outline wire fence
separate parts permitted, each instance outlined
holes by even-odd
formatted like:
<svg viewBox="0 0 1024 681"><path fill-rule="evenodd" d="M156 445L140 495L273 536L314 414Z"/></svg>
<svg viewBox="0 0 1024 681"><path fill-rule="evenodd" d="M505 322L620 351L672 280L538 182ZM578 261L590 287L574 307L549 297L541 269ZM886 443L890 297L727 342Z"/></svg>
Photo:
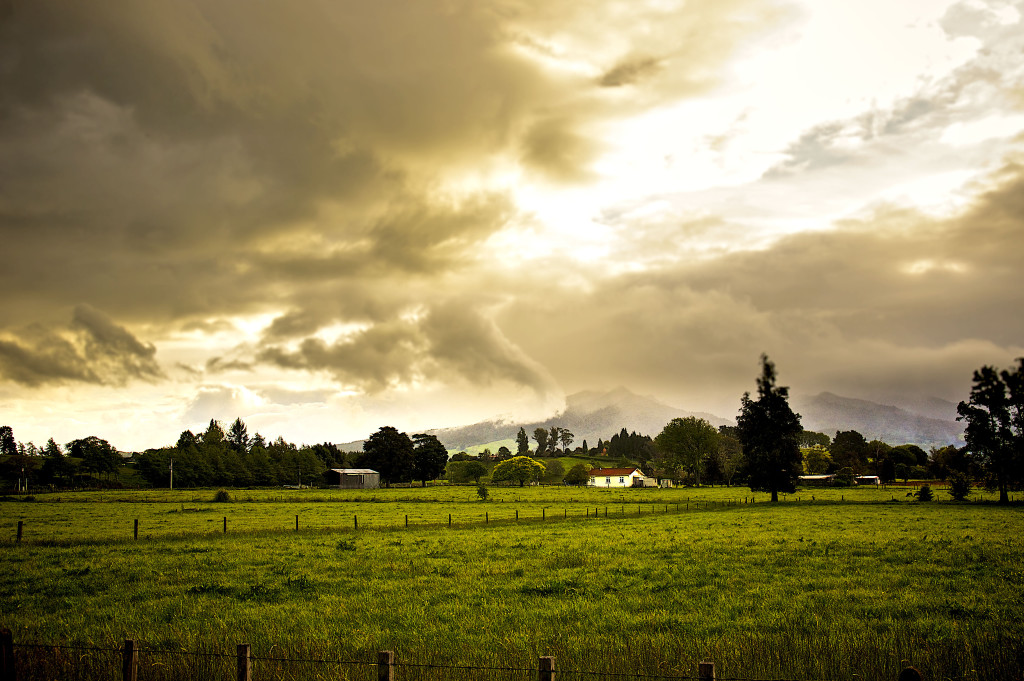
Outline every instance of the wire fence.
<svg viewBox="0 0 1024 681"><path fill-rule="evenodd" d="M466 665L398 661L393 651L379 651L375 660L354 660L293 656L276 653L255 656L249 644L238 644L234 653L212 650L157 649L128 639L119 647L64 644L14 643L11 632L3 628L0 632L0 681L8 681L121 679L127 681L227 680L248 681L316 681L328 679L346 681L563 681L621 681L626 678L642 681L815 681L819 680L778 677L770 679L718 675L714 662L704 661L691 664L692 674L671 668L663 672L594 670L557 667L555 657L542 656L531 666ZM907 667L896 677L898 681L919 681L923 678L915 668Z"/></svg>

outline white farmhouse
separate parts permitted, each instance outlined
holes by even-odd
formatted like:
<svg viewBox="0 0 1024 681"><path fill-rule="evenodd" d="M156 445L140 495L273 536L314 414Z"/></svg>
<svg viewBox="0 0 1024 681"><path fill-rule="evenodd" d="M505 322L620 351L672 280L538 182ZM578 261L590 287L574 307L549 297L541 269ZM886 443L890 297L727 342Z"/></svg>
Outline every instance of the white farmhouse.
<svg viewBox="0 0 1024 681"><path fill-rule="evenodd" d="M639 468L597 468L589 471L589 486L608 488L615 487L657 487L657 480L644 475Z"/></svg>

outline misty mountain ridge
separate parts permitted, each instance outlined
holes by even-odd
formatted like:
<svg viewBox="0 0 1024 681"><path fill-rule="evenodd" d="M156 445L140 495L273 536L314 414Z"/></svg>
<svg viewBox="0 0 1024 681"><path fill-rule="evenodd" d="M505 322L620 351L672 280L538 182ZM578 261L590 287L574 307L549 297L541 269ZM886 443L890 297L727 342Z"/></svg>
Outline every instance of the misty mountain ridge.
<svg viewBox="0 0 1024 681"><path fill-rule="evenodd" d="M654 437L674 418L696 417L705 419L715 426L734 425L736 420L704 412L693 412L671 406L651 396L641 396L621 386L606 392L590 390L568 395L564 412L544 420L518 423L499 420L490 420L460 427L434 429L426 432L436 435L449 451L469 450L504 441L514 450L514 439L520 428L524 429L534 445L532 434L535 429L556 426L570 430L574 435L573 447L581 445L584 440L593 448L599 439L608 440L623 429ZM911 409L823 392L813 396L795 396L790 399L793 409L800 414L804 429L825 433L832 438L837 431L856 430L868 440L878 439L892 445L914 443L925 448L963 444L963 426L955 420L956 407L950 402L936 398L918 398L914 405L921 405L926 414ZM362 448L362 440L341 445L343 449L358 450ZM950 418L936 418L932 415L948 414Z"/></svg>
<svg viewBox="0 0 1024 681"><path fill-rule="evenodd" d="M856 430L868 440L879 440L892 445L912 443L924 448L963 444L964 425L956 420L956 405L938 398L926 398L916 402L916 406L928 414L922 414L915 409L881 404L866 400L845 397L826 392L813 396L796 396L790 401L794 410L801 414L801 422L805 429L824 433L832 437L840 430ZM949 418L937 418L931 415L947 415Z"/></svg>
<svg viewBox="0 0 1024 681"><path fill-rule="evenodd" d="M524 428L533 445L532 435L535 429L556 426L567 429L574 434L573 446L580 446L585 439L590 447L594 447L599 439L606 440L619 433L624 426L627 431L656 436L671 419L692 416L706 419L716 426L731 423L728 419L709 414L691 412L672 407L650 396L640 396L621 386L609 392L583 391L566 397L566 408L562 413L541 421L518 423L487 421L463 427L439 429L432 431L451 452L504 440L514 440L520 428Z"/></svg>
<svg viewBox="0 0 1024 681"><path fill-rule="evenodd" d="M705 419L715 426L734 425L736 420L704 412L693 412L670 406L651 396L640 396L622 386L608 392L584 391L567 396L565 412L542 421L514 423L487 421L463 427L432 430L450 451L464 450L499 441L514 439L521 426L530 437L536 428L564 427L575 434L574 446L579 446L585 439L592 448L599 439L606 440L623 429L655 437L671 419L692 416ZM856 430L868 440L878 439L893 445L914 443L926 448L963 444L963 426L955 420L956 405L938 398L917 398L915 405L921 405L926 415L913 410L824 392L814 396L798 396L791 399L794 410L801 414L804 428L833 436L837 431ZM935 418L932 414L947 414L950 418Z"/></svg>

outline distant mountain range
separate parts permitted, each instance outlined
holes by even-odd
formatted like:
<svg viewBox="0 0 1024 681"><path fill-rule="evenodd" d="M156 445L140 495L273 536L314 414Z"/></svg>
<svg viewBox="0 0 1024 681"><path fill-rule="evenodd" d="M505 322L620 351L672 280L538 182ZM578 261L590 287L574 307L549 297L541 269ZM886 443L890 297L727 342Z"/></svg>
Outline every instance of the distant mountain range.
<svg viewBox="0 0 1024 681"><path fill-rule="evenodd" d="M596 446L598 439L607 440L623 429L654 437L674 418L693 416L705 419L715 426L733 425L736 421L707 413L687 411L670 406L652 397L639 395L621 387L609 392L585 391L568 396L566 411L543 421L524 423L487 421L461 427L431 430L450 452L467 451L474 453L487 446L494 451L503 444L515 451L515 435L522 427L530 437L536 428L556 426L569 429L575 436L573 446L580 446L585 439L590 447ZM956 409L954 404L935 398L926 398L904 408L840 396L825 392L814 396L793 396L790 404L801 416L805 429L825 433L831 437L840 430L857 430L868 440L878 439L891 444L913 443L926 448L963 443L963 426L955 420ZM362 441L340 445L344 449L357 450L362 448Z"/></svg>
<svg viewBox="0 0 1024 681"><path fill-rule="evenodd" d="M563 413L543 421L524 423L506 423L487 421L463 427L432 431L450 451L471 450L480 446L504 443L515 451L514 439L521 426L531 438L536 428L549 429L553 426L564 427L574 434L574 448L586 440L589 447L594 447L599 439L608 440L624 427L629 431L654 436L673 418L691 416L703 417L716 426L727 424L729 420L710 414L688 412L669 406L651 397L638 396L623 387L606 393L587 391L567 396L567 408Z"/></svg>
<svg viewBox="0 0 1024 681"><path fill-rule="evenodd" d="M715 426L735 424L735 420L706 413L685 411L668 405L652 397L641 396L621 387L609 392L587 391L568 396L566 412L543 421L527 423L503 423L488 421L458 428L440 429L432 432L452 451L470 450L505 441L512 441L521 426L530 436L536 428L565 427L575 434L575 446L586 440L592 448L599 439L607 440L624 427L629 431L654 436L672 419L693 416L705 419ZM935 398L922 399L915 406L928 413L825 393L812 396L791 398L793 409L801 414L804 428L833 436L839 430L857 430L868 440L878 439L891 444L915 443L925 448L963 443L963 426L955 420L956 408L954 404ZM944 414L947 418L935 417Z"/></svg>
<svg viewBox="0 0 1024 681"><path fill-rule="evenodd" d="M791 401L792 407L801 415L804 428L834 436L837 430L856 430L868 440L880 440L893 445L908 443L916 444L924 448L945 446L949 444L962 445L964 429L962 423L956 421L956 405L937 398L929 398L906 408L839 396L826 392L811 397L794 397Z"/></svg>

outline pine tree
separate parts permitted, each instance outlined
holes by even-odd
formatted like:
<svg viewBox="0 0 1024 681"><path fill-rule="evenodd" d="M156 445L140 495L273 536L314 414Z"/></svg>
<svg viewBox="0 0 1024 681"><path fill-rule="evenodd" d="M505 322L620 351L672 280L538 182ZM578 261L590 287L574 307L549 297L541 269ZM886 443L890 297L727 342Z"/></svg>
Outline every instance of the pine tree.
<svg viewBox="0 0 1024 681"><path fill-rule="evenodd" d="M778 492L795 492L795 483L802 470L802 455L798 444L802 430L799 415L794 413L788 403L788 388L776 385L775 365L765 355L761 355L762 375L757 379L758 397L753 401L749 393L744 393L741 402L741 410L737 420L737 427L746 462L751 490L771 492L771 501L778 502Z"/></svg>

